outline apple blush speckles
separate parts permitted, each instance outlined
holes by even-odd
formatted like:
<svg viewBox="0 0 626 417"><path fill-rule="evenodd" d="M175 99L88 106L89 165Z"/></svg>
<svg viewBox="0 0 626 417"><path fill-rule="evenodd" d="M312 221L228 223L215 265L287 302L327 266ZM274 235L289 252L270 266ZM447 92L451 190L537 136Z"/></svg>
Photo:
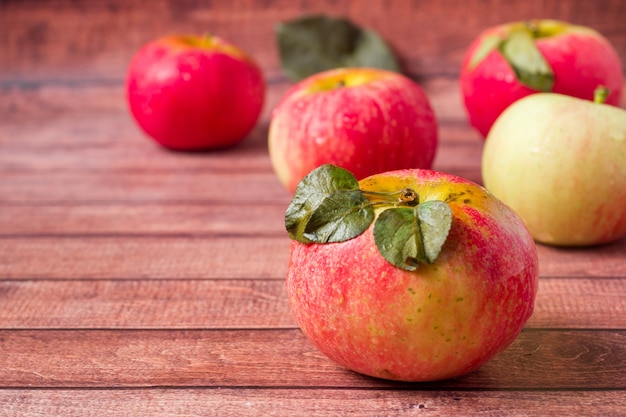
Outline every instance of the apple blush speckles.
<svg viewBox="0 0 626 417"><path fill-rule="evenodd" d="M459 177L427 170L399 170L375 175L358 181L359 188L364 195L398 195L407 188L413 190L422 202L436 200L448 205L452 213L452 224L438 256L432 263L422 263L413 271L395 266L382 256L375 241L373 224L355 238L333 243L303 243L295 240L291 243L286 285L291 308L302 331L320 351L342 366L365 375L403 381L430 381L456 377L477 369L512 343L532 314L538 283L538 260L534 242L520 218L509 208L480 186ZM386 211L375 209L377 218Z"/></svg>
<svg viewBox="0 0 626 417"><path fill-rule="evenodd" d="M269 133L269 149L272 165L279 179L292 193L301 179L313 169L324 164L332 164L348 169L358 178L389 170L407 168L430 168L436 153L438 142L437 124L433 110L422 88L410 79L398 73L370 68L345 68L318 73L305 79L291 88L272 112Z"/></svg>

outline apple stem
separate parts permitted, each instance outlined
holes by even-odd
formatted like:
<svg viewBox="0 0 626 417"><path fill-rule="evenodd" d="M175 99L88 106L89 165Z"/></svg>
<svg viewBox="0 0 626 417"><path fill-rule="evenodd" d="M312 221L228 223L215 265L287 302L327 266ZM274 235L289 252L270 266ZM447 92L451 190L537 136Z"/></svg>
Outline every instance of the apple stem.
<svg viewBox="0 0 626 417"><path fill-rule="evenodd" d="M610 93L610 91L607 87L600 85L594 91L594 102L597 103L603 104L605 103L607 98Z"/></svg>
<svg viewBox="0 0 626 417"><path fill-rule="evenodd" d="M411 188L405 188L401 190L393 192L377 192L373 191L361 190L362 193L367 197L372 197L380 201L374 201L371 203L386 203L399 204L411 206L416 206L419 202L419 197L417 193Z"/></svg>
<svg viewBox="0 0 626 417"><path fill-rule="evenodd" d="M536 20L528 20L524 22L524 24L526 28L531 34L533 38L537 38L539 33L539 27Z"/></svg>

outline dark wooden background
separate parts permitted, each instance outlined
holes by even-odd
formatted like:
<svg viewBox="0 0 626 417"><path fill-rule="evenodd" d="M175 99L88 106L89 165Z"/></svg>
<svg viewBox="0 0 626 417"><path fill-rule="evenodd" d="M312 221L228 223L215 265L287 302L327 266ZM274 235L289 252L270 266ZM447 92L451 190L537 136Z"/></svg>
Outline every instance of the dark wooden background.
<svg viewBox="0 0 626 417"><path fill-rule="evenodd" d="M479 371L457 380L423 384L392 383L359 376L334 365L310 345L293 322L284 290L288 242L282 221L289 197L272 172L266 144L269 112L290 85L280 70L274 38L275 23L318 11L347 18L378 31L395 48L407 73L425 87L439 120L441 144L434 167L480 182L481 139L467 125L457 81L461 58L470 41L485 27L509 21L547 16L593 27L609 38L626 64L626 1L553 1L357 1L142 1L106 0L0 1L0 416L119 416L406 415L569 415L626 416L626 241L591 249L560 249L539 245L541 281L535 313L524 332L510 348ZM195 154L167 152L145 138L130 119L124 99L124 76L130 58L142 44L165 33L216 33L254 55L266 75L269 88L263 118L242 145L229 150Z"/></svg>

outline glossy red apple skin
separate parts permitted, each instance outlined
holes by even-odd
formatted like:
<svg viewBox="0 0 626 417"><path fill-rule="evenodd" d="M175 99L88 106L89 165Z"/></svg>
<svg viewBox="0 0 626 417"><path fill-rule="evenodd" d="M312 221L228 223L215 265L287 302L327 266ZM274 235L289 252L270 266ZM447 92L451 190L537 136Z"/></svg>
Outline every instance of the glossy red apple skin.
<svg viewBox="0 0 626 417"><path fill-rule="evenodd" d="M537 38L535 43L554 73L555 81L551 91L587 100L593 100L595 90L600 84L611 90L605 104L619 105L624 81L622 64L616 51L607 39L599 33L589 28L548 20L547 24L561 24L568 25L566 31L553 36ZM484 39L493 36L505 37L512 26L521 22L513 22L489 28L480 34L470 45L463 59L460 76L461 93L470 124L485 138L496 119L510 104L537 91L526 86L518 81L512 68L498 50L491 51L482 62L474 67L470 67L470 62Z"/></svg>
<svg viewBox="0 0 626 417"><path fill-rule="evenodd" d="M405 170L376 175L360 181L361 188L385 192L411 187L420 195L420 201L447 200L453 212L452 226L441 253L433 264L420 266L414 273L394 267L381 256L374 241L371 227L356 238L339 243L308 244L292 241L287 278L287 292L294 315L303 332L317 348L335 362L351 370L374 377L406 381L431 381L457 377L477 369L512 343L532 314L538 283L538 262L535 244L520 218L510 209L481 187L464 179L428 170Z"/></svg>
<svg viewBox="0 0 626 417"><path fill-rule="evenodd" d="M438 143L438 129L434 112L424 91L417 83L398 73L378 69L364 68L347 68L322 72L305 79L291 88L272 112L269 134L269 148L271 160L278 178L292 194L300 180L316 167L328 163L350 170L358 179L377 173L402 168L431 168L436 152Z"/></svg>
<svg viewBox="0 0 626 417"><path fill-rule="evenodd" d="M241 142L255 126L263 107L265 95L265 81L260 68L249 56L233 45L218 37L200 37L181 35L160 38L146 44L136 53L129 66L126 85L126 94L129 107L134 119L147 135L163 146L175 150L191 151L229 147Z"/></svg>

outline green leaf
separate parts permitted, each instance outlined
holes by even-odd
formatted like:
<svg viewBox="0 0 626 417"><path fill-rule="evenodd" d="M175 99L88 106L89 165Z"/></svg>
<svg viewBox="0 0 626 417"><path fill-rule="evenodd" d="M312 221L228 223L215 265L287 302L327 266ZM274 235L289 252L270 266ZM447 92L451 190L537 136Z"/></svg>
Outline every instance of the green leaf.
<svg viewBox="0 0 626 417"><path fill-rule="evenodd" d="M535 44L535 39L532 30L526 26L522 26L511 31L508 38L500 44L500 50L501 52L513 69L519 81L530 88L539 91L551 91L554 83L554 75L551 68Z"/></svg>
<svg viewBox="0 0 626 417"><path fill-rule="evenodd" d="M420 261L418 258L419 254L418 244L420 243L420 239L419 222L417 220L416 207L412 208L402 207L394 208L390 208L382 212L376 220L373 231L376 246L383 257L394 266L410 271L417 269Z"/></svg>
<svg viewBox="0 0 626 417"><path fill-rule="evenodd" d="M468 67L472 69L481 63L493 50L497 49L500 45L502 40L500 36L496 35L491 35L484 38L476 49L473 55L470 60Z"/></svg>
<svg viewBox="0 0 626 417"><path fill-rule="evenodd" d="M369 203L360 190L337 190L331 195L323 200L321 204L317 207L311 216L305 227L304 233L304 237L313 242L320 243L340 242L351 239L359 235L368 228L374 218L374 212Z"/></svg>
<svg viewBox="0 0 626 417"><path fill-rule="evenodd" d="M331 196L336 190L358 190L359 185L357 180L352 173L342 168L329 164L325 164L311 171L299 184L295 191L293 199L287 209L285 216L285 226L289 234L290 238L305 243L311 242L310 239L304 236L307 224L313 214L326 198Z"/></svg>
<svg viewBox="0 0 626 417"><path fill-rule="evenodd" d="M427 201L412 208L406 207L390 208L381 213L375 223L373 232L376 245L383 257L396 267L411 271L416 270L420 263L431 264L437 259L446 240L451 226L452 214L450 207L444 201Z"/></svg>
<svg viewBox="0 0 626 417"><path fill-rule="evenodd" d="M448 204L442 201L432 200L423 203L417 206L421 234L427 263L432 263L437 259L446 240L452 223L452 212Z"/></svg>
<svg viewBox="0 0 626 417"><path fill-rule="evenodd" d="M352 173L335 165L325 164L311 171L299 184L285 215L285 226L291 238L304 243L328 243L345 241L360 235L369 227L376 217L373 206L384 208L374 223L373 233L376 246L383 257L396 267L411 271L417 269L420 263L427 264L433 263L438 257L447 238L452 222L452 212L448 204L442 201L427 201L419 204L419 198L412 189L404 189L398 192L384 193L365 192L359 189L359 183ZM374 201L369 200L367 195L371 195Z"/></svg>
<svg viewBox="0 0 626 417"><path fill-rule="evenodd" d="M298 81L316 73L335 68L346 67L374 67L399 72L399 66L394 53L386 43L375 31L363 29L345 18L334 18L322 15L311 15L278 24L276 28L276 37L280 59L283 70L291 80Z"/></svg>

